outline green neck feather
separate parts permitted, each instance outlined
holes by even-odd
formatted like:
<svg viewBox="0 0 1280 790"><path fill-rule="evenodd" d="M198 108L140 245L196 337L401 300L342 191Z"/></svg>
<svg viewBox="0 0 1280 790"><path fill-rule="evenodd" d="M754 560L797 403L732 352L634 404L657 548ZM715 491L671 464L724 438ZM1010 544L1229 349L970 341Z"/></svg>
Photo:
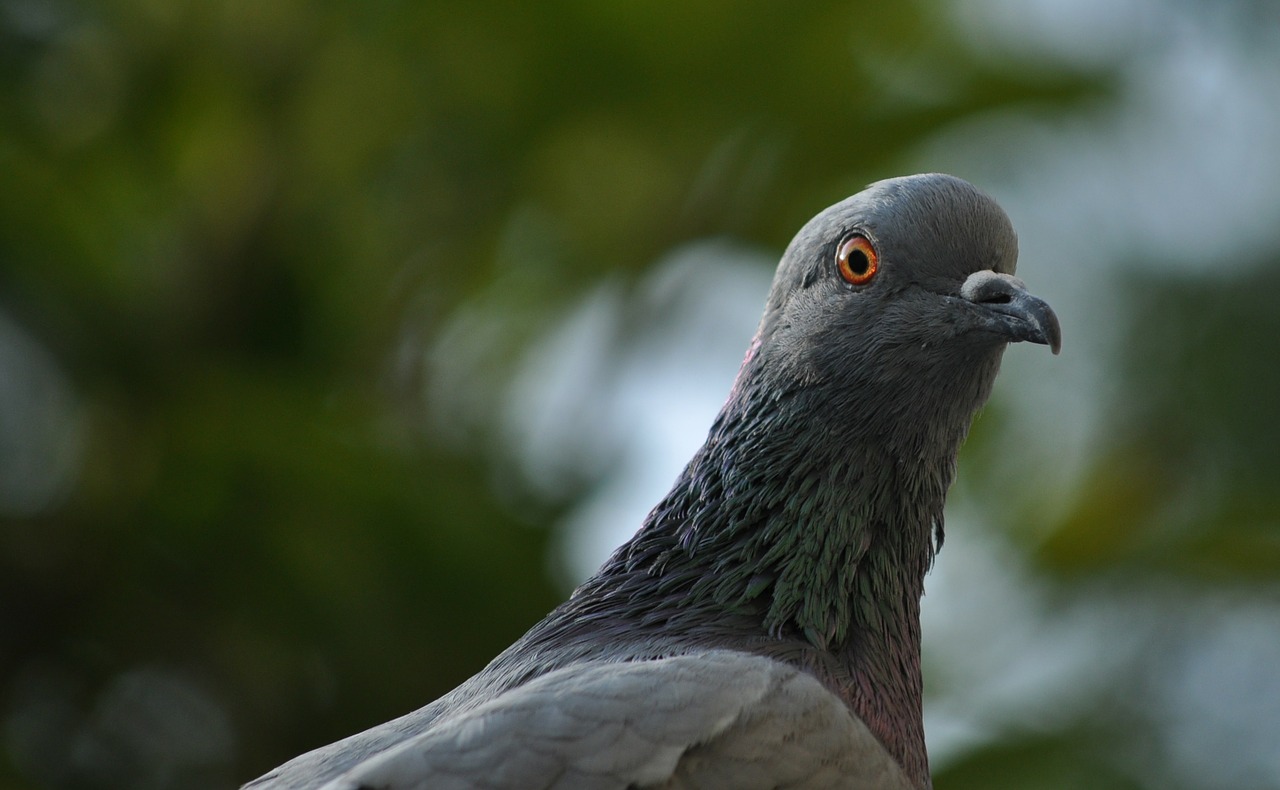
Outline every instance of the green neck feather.
<svg viewBox="0 0 1280 790"><path fill-rule="evenodd" d="M728 611L763 611L763 626L774 636L796 636L825 651L844 644L854 631L898 631L890 622L917 612L924 576L935 554L935 532L940 540L942 503L951 475L955 444L926 452L919 437L886 444L883 434L813 433L825 424L812 418L787 422L778 415L812 415L819 404L793 403L782 409L779 400L805 395L781 393L771 400L741 397L726 406L703 448L692 460L669 495L652 513L646 527L676 540L659 559L660 567L693 565L698 569L685 603L696 608L710 604Z"/></svg>

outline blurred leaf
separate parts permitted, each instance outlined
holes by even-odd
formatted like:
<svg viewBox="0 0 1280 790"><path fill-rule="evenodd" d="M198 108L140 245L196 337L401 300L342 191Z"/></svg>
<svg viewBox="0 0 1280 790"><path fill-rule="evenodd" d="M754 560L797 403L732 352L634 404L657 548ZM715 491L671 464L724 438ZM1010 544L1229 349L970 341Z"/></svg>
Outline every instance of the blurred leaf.
<svg viewBox="0 0 1280 790"><path fill-rule="evenodd" d="M1228 275L1170 277L1166 274L1140 277L1128 285L1134 308L1121 367L1124 374L1110 453L1102 455L1081 489L1078 501L1052 529L1037 552L1046 567L1059 572L1119 572L1127 574L1171 574L1227 584L1269 581L1280 571L1280 492L1273 482L1280 478L1280 424L1274 404L1280 403L1280 368L1266 361L1280 358L1280 314L1273 308L1280 291L1280 267L1269 262Z"/></svg>
<svg viewBox="0 0 1280 790"><path fill-rule="evenodd" d="M960 760L935 773L935 786L958 790L969 788L988 790L1014 789L1023 790L1135 790L1147 785L1128 776L1116 767L1100 763L1096 756L1107 751L1099 746L1103 736L1093 727L1049 733L1010 733L984 748L976 749Z"/></svg>

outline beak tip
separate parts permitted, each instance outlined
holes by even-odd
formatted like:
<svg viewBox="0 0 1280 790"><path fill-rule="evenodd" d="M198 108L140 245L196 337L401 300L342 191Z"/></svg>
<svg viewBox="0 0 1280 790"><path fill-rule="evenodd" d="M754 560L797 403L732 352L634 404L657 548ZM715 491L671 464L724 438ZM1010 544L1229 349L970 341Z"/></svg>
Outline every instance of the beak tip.
<svg viewBox="0 0 1280 790"><path fill-rule="evenodd" d="M1049 319L1045 334L1047 342L1053 355L1059 355L1061 348L1061 333L1060 326L1057 320L1056 314L1049 312L1048 315Z"/></svg>
<svg viewBox="0 0 1280 790"><path fill-rule="evenodd" d="M1029 293L1022 281L1012 276L981 269L968 277L961 289L961 297L986 309L1006 339L1011 342L1024 341L1047 345L1055 356L1061 349L1061 329L1057 316L1047 302Z"/></svg>

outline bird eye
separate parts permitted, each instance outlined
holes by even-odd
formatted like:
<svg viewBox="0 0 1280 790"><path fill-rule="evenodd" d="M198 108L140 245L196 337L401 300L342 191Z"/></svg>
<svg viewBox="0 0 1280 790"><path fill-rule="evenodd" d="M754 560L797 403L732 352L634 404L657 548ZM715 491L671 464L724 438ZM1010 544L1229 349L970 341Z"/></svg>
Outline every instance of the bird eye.
<svg viewBox="0 0 1280 790"><path fill-rule="evenodd" d="M842 278L851 285L862 285L870 281L877 272L879 259L875 248L864 235L852 235L839 245L836 257L837 267Z"/></svg>

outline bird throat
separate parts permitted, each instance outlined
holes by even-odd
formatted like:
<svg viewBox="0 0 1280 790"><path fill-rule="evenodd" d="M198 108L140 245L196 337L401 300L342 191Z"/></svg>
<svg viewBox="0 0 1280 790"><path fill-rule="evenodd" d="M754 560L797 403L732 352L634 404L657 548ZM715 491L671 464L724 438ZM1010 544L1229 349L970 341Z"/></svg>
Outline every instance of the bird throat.
<svg viewBox="0 0 1280 790"><path fill-rule="evenodd" d="M838 693L914 779L925 784L928 774L923 734L919 610L924 578L941 538L942 506L970 413L956 427L922 426L919 432L895 430L893 436L864 425L836 431L811 416L819 404L781 404L787 392L770 399L742 397L725 405L706 442L636 536L614 556L601 575L644 576L665 590L660 611L648 611L642 619L681 634L689 643L738 647L805 666Z"/></svg>
<svg viewBox="0 0 1280 790"><path fill-rule="evenodd" d="M657 561L660 576L668 565L699 569L689 594L691 606L711 601L729 611L758 613L769 636L801 639L828 653L896 631L893 621L917 614L923 583L941 537L942 507L968 420L950 430L928 425L906 430L859 424L845 426L812 416L827 411L826 404L803 402L806 394L783 392L770 401L756 397L732 398L715 423L705 444L690 462L666 499L651 513L645 528L674 541ZM801 402L778 403L790 396Z"/></svg>

